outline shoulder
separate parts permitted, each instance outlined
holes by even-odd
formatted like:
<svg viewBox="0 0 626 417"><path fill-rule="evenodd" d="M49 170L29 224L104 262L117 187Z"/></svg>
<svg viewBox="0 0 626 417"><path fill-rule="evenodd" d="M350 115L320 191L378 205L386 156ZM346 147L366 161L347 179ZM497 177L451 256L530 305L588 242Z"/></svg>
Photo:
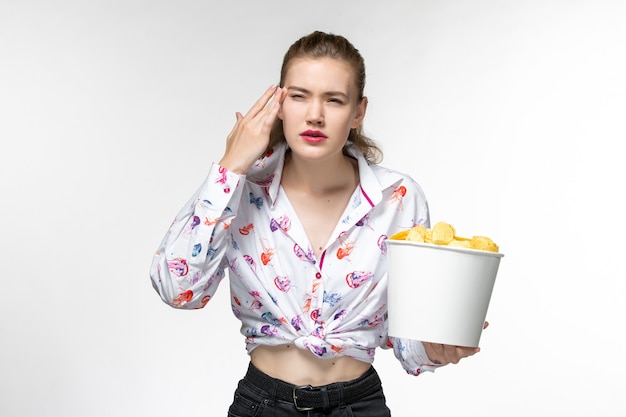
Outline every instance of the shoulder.
<svg viewBox="0 0 626 417"><path fill-rule="evenodd" d="M381 187L384 191L389 189L396 190L401 187L402 187L413 194L421 197L425 197L424 191L420 184L408 173L389 168L382 165L373 164L368 166L375 177L376 177L381 185Z"/></svg>
<svg viewBox="0 0 626 417"><path fill-rule="evenodd" d="M404 228L417 224L430 225L430 219L428 202L424 191L420 184L410 175L404 172L388 168L381 165L369 165L368 169L381 186L381 193L379 202L384 204L378 204L384 211L394 210L401 219L401 227ZM392 231L395 233L401 229Z"/></svg>

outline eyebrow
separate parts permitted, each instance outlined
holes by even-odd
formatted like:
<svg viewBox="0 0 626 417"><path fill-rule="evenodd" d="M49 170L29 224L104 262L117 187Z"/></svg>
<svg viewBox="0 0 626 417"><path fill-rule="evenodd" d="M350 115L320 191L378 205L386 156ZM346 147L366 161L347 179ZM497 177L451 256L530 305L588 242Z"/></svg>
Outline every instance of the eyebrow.
<svg viewBox="0 0 626 417"><path fill-rule="evenodd" d="M341 91L328 91L323 93L324 96L331 97L340 96L348 100L349 98L348 94L345 93ZM289 86L288 85L287 90L293 90L306 94L310 94L312 93L308 90L304 88L295 86Z"/></svg>

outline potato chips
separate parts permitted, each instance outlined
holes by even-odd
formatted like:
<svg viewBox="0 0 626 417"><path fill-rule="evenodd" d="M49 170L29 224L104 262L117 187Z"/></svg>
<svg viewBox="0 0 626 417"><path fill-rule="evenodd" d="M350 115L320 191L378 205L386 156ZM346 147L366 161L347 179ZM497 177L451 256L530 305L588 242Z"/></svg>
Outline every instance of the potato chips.
<svg viewBox="0 0 626 417"><path fill-rule="evenodd" d="M414 226L413 228L401 231L391 236L390 239L395 240L405 240L409 241L459 247L494 252L498 252L499 248L492 239L484 236L475 236L468 238L457 236L455 228L450 224L443 222L438 222L430 229L420 225Z"/></svg>

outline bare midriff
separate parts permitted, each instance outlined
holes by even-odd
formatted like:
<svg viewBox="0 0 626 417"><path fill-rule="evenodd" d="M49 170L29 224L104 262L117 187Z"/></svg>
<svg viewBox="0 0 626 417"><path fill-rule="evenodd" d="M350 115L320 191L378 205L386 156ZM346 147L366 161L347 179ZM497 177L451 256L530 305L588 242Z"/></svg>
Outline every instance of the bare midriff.
<svg viewBox="0 0 626 417"><path fill-rule="evenodd" d="M349 381L360 377L370 368L371 364L346 356L329 359L321 359L317 357L310 351L298 348L292 344L287 344L276 346L259 346L252 351L250 355L252 364L258 369L270 376L297 385L306 385L319 386L339 382Z"/></svg>

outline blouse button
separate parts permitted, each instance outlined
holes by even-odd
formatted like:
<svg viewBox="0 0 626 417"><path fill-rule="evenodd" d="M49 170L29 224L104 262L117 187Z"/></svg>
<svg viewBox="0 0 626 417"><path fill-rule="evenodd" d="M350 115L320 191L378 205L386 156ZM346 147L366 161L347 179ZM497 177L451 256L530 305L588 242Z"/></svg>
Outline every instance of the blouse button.
<svg viewBox="0 0 626 417"><path fill-rule="evenodd" d="M319 272L317 272L315 276L318 280L319 279L321 278L321 273Z"/></svg>

